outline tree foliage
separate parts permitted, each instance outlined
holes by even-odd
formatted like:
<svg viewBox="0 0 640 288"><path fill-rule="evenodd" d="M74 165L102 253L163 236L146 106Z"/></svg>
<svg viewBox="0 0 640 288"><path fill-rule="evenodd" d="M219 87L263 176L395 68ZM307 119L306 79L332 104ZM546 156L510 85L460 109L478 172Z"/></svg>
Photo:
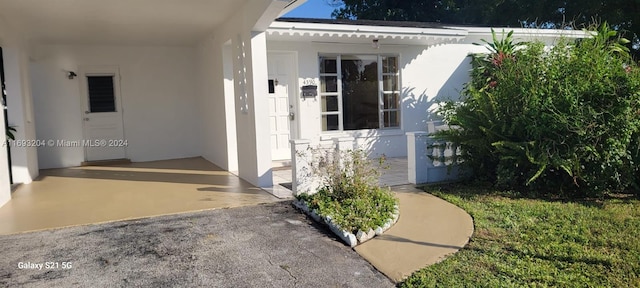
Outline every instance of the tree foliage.
<svg viewBox="0 0 640 288"><path fill-rule="evenodd" d="M449 19L449 15L448 11L455 8L455 0L435 1L417 1L395 0L374 0L370 1L364 0L345 0L341 1L334 1L344 5L336 9L332 14L333 17L341 19L358 19L379 20L402 21L412 21L427 22L445 19Z"/></svg>
<svg viewBox="0 0 640 288"><path fill-rule="evenodd" d="M498 187L523 191L542 191L584 196L599 196L608 191L622 191L638 182L639 150L637 141L640 130L640 69L631 59L625 46L627 42L605 24L591 37L573 43L565 39L549 50L541 43L511 43L509 36L501 40L496 37L487 47L491 53L474 56L471 80L465 88L463 102L448 102L442 110L446 121L461 128L441 132L438 136L450 141L460 143L466 164L478 176L494 182Z"/></svg>
<svg viewBox="0 0 640 288"><path fill-rule="evenodd" d="M334 9L333 17L343 19L356 19L437 22L453 24L463 24L497 26L552 28L582 28L595 21L607 22L617 31L625 32L625 37L633 40L633 45L629 44L635 54L639 55L640 45L640 0L609 0L605 1L597 0L542 0L538 1L522 0L373 0L327 0L337 4L344 4Z"/></svg>

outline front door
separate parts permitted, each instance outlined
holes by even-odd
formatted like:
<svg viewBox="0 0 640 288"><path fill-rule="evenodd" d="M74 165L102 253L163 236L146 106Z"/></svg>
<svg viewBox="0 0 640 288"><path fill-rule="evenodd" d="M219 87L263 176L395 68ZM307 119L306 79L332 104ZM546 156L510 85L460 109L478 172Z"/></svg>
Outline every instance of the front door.
<svg viewBox="0 0 640 288"><path fill-rule="evenodd" d="M269 114L271 134L271 138L272 160L284 160L291 159L291 153L289 139L296 139L297 131L297 103L296 98L297 92L294 69L295 54L291 53L284 53L272 52L268 54L269 100Z"/></svg>
<svg viewBox="0 0 640 288"><path fill-rule="evenodd" d="M127 142L124 138L123 117L121 106L120 89L120 79L118 67L85 67L80 73L83 96L83 112L82 110L84 135L83 146L85 150L86 161L93 161L117 159L122 159L126 158L126 153L125 149Z"/></svg>

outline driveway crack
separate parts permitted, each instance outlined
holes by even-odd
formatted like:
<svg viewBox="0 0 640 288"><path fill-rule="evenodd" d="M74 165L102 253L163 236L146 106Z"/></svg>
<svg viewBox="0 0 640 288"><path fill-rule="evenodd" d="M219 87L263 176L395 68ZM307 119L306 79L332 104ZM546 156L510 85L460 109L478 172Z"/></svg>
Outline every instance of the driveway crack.
<svg viewBox="0 0 640 288"><path fill-rule="evenodd" d="M291 268L287 265L280 265L279 267L288 273L290 277L294 279L295 281L294 280L294 285L297 284L297 278L293 275L289 269Z"/></svg>
<svg viewBox="0 0 640 288"><path fill-rule="evenodd" d="M283 265L277 265L279 268L287 272L287 273L294 281L294 286L298 286L297 284L298 280L296 276L294 276L292 272L290 270L291 267L285 264L281 264ZM268 263L273 266L277 266L276 265L271 259L271 255L267 254L266 253Z"/></svg>

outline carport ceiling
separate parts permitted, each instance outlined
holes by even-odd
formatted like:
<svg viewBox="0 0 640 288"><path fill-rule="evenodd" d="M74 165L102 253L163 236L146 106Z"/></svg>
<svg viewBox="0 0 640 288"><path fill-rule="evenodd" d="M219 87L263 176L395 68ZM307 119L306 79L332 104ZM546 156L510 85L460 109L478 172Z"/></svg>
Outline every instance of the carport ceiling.
<svg viewBox="0 0 640 288"><path fill-rule="evenodd" d="M190 45L196 43L243 6L246 0L45 0L0 0L0 16L12 28L28 40L38 43L63 44L111 44L172 45Z"/></svg>

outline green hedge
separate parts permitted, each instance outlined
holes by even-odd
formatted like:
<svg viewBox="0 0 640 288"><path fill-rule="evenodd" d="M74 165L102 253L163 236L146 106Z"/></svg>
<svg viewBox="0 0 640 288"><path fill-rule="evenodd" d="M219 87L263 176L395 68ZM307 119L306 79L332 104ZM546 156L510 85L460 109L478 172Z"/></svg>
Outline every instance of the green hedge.
<svg viewBox="0 0 640 288"><path fill-rule="evenodd" d="M640 70L623 46L626 42L604 23L591 37L574 41L562 39L552 49L539 42L513 43L511 32L499 41L495 34L493 42L486 45L492 53L473 56L472 80L463 91L463 101L446 103L441 110L446 122L461 128L438 132L437 137L460 143L466 167L472 170L477 177L492 181L500 188L532 193L549 193L585 197L600 196L604 193L624 191L631 187L637 188L638 172L638 132L640 128Z"/></svg>

